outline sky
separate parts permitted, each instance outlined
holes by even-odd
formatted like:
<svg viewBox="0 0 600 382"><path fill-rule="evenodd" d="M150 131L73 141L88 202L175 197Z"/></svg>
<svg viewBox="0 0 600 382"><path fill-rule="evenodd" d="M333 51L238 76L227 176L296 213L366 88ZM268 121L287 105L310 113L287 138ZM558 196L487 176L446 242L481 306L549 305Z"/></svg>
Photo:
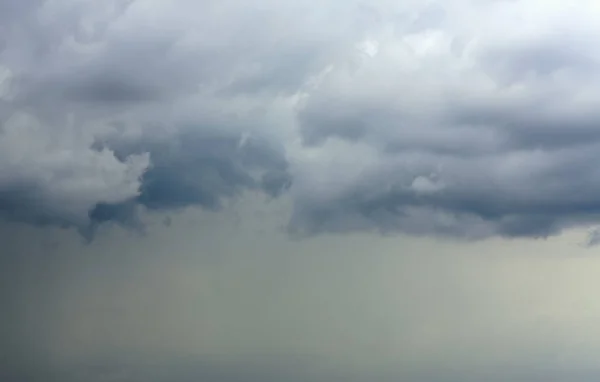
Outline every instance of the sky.
<svg viewBox="0 0 600 382"><path fill-rule="evenodd" d="M600 237L600 85L600 7L595 0L515 0L303 0L0 0L0 259L0 380L10 382L162 382L389 381L418 382L591 381L599 378L600 303L596 297L600 260L596 253Z"/></svg>

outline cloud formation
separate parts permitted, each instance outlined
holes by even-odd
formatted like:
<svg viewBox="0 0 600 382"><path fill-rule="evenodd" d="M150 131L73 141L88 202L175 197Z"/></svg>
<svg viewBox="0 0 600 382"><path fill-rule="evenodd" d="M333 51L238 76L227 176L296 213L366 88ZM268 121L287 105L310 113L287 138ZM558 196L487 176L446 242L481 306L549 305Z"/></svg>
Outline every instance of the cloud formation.
<svg viewBox="0 0 600 382"><path fill-rule="evenodd" d="M222 65L236 60L218 48L229 46L222 42L213 48L210 41L194 41L205 37L191 25L197 19L189 19L178 27L179 18L188 12L192 3L181 2L173 6L157 3L150 7L129 1L110 1L99 5L87 1L68 4L49 0L12 6L9 2L2 3L18 22L8 24L0 59L4 76L2 98L2 178L0 182L0 209L6 218L32 223L74 226L89 233L96 223L111 220L129 224L135 221L136 206L164 210L196 205L212 209L220 208L224 198L231 198L246 190L262 190L272 197L279 194L291 183L281 145L260 132L262 119L252 115L260 101L218 96L230 71ZM157 25L146 25L149 16L163 18Z"/></svg>
<svg viewBox="0 0 600 382"><path fill-rule="evenodd" d="M595 1L515 0L370 0L246 0L0 0L0 301L0 381L127 381L204 380L417 381L589 380L598 377L596 338L600 308L595 293L600 263L572 246L580 237L565 235L548 241L494 240L465 244L416 238L384 238L374 235L346 235L339 241L330 235L298 242L276 231L283 225L295 236L372 231L388 234L438 235L472 239L494 237L546 237L574 227L600 224L600 173L595 165L600 147L598 49L600 10ZM150 232L141 238L121 229L95 230L112 223ZM592 229L589 244L600 243L600 231ZM96 241L84 246L73 230ZM259 201L277 199L266 208Z"/></svg>
<svg viewBox="0 0 600 382"><path fill-rule="evenodd" d="M590 44L598 37L598 9L592 3L580 2L573 8L553 2L455 2L423 7L417 18L391 21L359 46L364 54L351 66L336 65L305 99L298 113L300 133L306 146L317 147L320 155L295 183L307 183L296 195L297 208L291 228L307 234L322 231L375 230L385 232L401 231L416 234L438 234L474 238L498 235L544 237L558 233L567 227L597 222L600 204L596 194L600 183L599 174L594 164L599 145L598 112L598 54Z"/></svg>
<svg viewBox="0 0 600 382"><path fill-rule="evenodd" d="M597 38L599 13L595 2L580 0L575 7L557 2L525 1L368 2L327 0L316 5L298 1L146 1L116 0L104 1L41 1L2 2L3 26L0 56L0 116L1 120L0 209L6 218L40 224L56 224L84 229L103 221L133 222L137 208L166 210L197 206L213 209L249 190L291 198L295 206L288 230L298 235L359 230L479 238L499 235L545 237L573 226L596 224L600 219L599 174L594 163L600 143Z"/></svg>

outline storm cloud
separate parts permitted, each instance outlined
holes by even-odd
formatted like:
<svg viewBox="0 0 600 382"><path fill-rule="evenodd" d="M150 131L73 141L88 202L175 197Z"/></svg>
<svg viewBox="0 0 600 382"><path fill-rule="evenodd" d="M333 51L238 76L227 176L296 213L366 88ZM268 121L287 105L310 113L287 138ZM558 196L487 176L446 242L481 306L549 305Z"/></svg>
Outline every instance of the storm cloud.
<svg viewBox="0 0 600 382"><path fill-rule="evenodd" d="M298 1L211 2L110 1L100 3L48 1L2 2L3 28L0 56L0 123L0 212L9 220L89 229L99 223L112 220L132 225L139 208L164 211L196 206L214 210L247 191L291 199L295 209L287 228L295 236L360 230L478 238L493 236L548 237L571 227L594 225L600 221L600 174L595 165L600 139L598 51L593 43L599 38L597 7L583 0L575 8L554 2L475 2L464 0L440 3L326 1L317 7Z"/></svg>
<svg viewBox="0 0 600 382"><path fill-rule="evenodd" d="M0 0L0 375L1 381L267 381L582 381L597 378L600 306L597 296L600 260L577 243L600 243L600 49L600 10L596 1L520 0L320 0Z"/></svg>
<svg viewBox="0 0 600 382"><path fill-rule="evenodd" d="M548 237L573 226L594 224L598 220L599 205L597 195L600 179L595 160L599 146L598 113L598 53L591 45L598 37L598 27L592 22L598 14L583 4L577 10L554 3L521 2L453 3L444 6L443 16L427 16L426 9L418 25L393 21L359 45L363 55L355 59L353 66L335 65L304 100L298 110L299 132L306 146L312 147L320 154L309 161L310 167L295 175L296 212L291 224L293 232L308 234L325 231L374 230L387 233L398 231L421 235L444 235L473 238L496 236Z"/></svg>
<svg viewBox="0 0 600 382"><path fill-rule="evenodd" d="M264 123L255 109L261 101L235 99L218 95L229 72L223 65L234 62L235 47L221 41L216 48L208 41L186 42L187 38L202 38L202 31L189 29L198 20L190 18L183 29L173 22L188 11L191 3L149 10L167 18L158 26L144 25L147 16L145 6L128 1L111 1L99 6L88 2L73 4L44 1L12 7L10 1L2 4L22 21L8 24L1 56L3 85L0 113L2 117L2 179L0 183L0 209L5 218L29 223L73 226L89 233L97 223L111 220L132 225L139 206L153 210L180 209L194 205L212 209L219 209L224 199L237 196L245 190L263 191L269 196L276 196L290 185L283 145L262 132Z"/></svg>

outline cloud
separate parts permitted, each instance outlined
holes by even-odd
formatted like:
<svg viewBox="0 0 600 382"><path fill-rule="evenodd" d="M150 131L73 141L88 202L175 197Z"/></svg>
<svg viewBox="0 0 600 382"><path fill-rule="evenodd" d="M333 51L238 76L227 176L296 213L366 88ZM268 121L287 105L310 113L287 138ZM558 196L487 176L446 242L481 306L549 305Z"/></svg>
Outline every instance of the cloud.
<svg viewBox="0 0 600 382"><path fill-rule="evenodd" d="M140 184L139 179L148 165L148 156L144 154L129 157L124 161L120 161L108 150L93 151L85 142L74 137L75 133L71 129L49 128L43 122L24 114L17 114L10 117L3 125L0 160L0 209L5 217L34 223L83 224L87 218L88 211L94 207L98 202L111 203L119 202L137 195Z"/></svg>
<svg viewBox="0 0 600 382"><path fill-rule="evenodd" d="M594 226L600 222L600 176L596 164L600 147L598 53L594 43L600 36L597 2L464 0L422 1L186 0L0 0L0 312L0 380L37 381L184 380L394 380L421 381L594 379L599 346L589 340L597 330L597 258L557 255L579 250L561 232L577 226ZM467 238L559 236L548 241L496 240L458 245L454 242L364 235L327 236L299 242L277 232L282 225L296 236L373 231L385 234L437 235ZM82 246L72 230L96 241ZM590 228L589 244L599 243L598 229ZM141 238L113 224L149 233Z"/></svg>
<svg viewBox="0 0 600 382"><path fill-rule="evenodd" d="M283 154L264 141L250 137L225 136L218 133L204 136L194 130L180 133L168 140L152 141L136 140L133 145L116 141L114 150L115 156L125 161L141 152L149 153L152 163L141 176L139 194L130 200L120 203L99 203L90 212L92 226L82 231L88 238L92 238L94 229L100 223L110 221L118 222L127 226L141 228L143 224L137 215L139 206L151 211L174 212L192 206L201 207L210 210L219 210L227 199L237 198L245 191L259 192L271 197L276 197L289 188L292 182L287 171L288 164ZM102 144L94 146L100 148ZM110 141L104 144L110 145Z"/></svg>
<svg viewBox="0 0 600 382"><path fill-rule="evenodd" d="M298 1L255 0L251 3L178 0L174 2L152 1L61 2L48 0L1 4L11 21L5 23L0 54L0 103L2 159L0 186L0 211L8 219L89 229L100 221L134 222L138 208L164 211L194 206L213 209L249 190L291 199L296 207L288 229L298 235L357 230L482 238L496 235L546 237L573 226L597 224L600 211L596 193L600 179L594 166L599 140L597 51L593 45L599 34L595 3L581 0L575 8L556 2L493 1L403 2L376 1L368 3L331 0L314 5Z"/></svg>
<svg viewBox="0 0 600 382"><path fill-rule="evenodd" d="M3 75L3 89L0 110L3 122L0 140L2 147L0 190L0 212L5 218L37 224L53 224L76 227L90 235L97 223L111 220L130 225L141 224L135 216L140 207L155 210L172 210L194 205L217 210L226 198L234 198L245 190L264 191L267 195L276 196L291 183L280 142L274 142L255 110L262 100L244 99L220 95L229 85L229 77L244 58L234 40L204 41L203 32L215 26L196 22L197 18L179 20L197 3L181 1L173 6L157 3L148 9L141 3L114 0L98 5L89 1L67 4L51 1L33 2L13 7L8 3L2 5L24 24L9 24L0 58ZM158 27L147 23L152 14L161 20ZM207 11L215 4L206 4Z"/></svg>
<svg viewBox="0 0 600 382"><path fill-rule="evenodd" d="M496 235L546 237L578 224L597 222L600 204L596 195L600 180L594 164L600 141L597 110L598 54L591 44L600 32L592 22L598 14L587 3L567 11L557 4L541 5L534 13L527 2L490 2L476 5L458 1L445 5L445 12L427 22L426 9L419 25L390 21L369 43L378 48L356 60L353 67L338 64L305 99L298 113L301 134L305 143L321 153L297 181L306 183L296 195L296 212L292 222L292 231L308 234L322 231L375 230L385 232L401 231L416 234L437 234L476 238ZM351 162L352 152L364 152L369 166ZM352 180L339 182L340 173L353 172ZM335 161L337 165L319 166L324 161ZM318 192L327 187L327 195Z"/></svg>

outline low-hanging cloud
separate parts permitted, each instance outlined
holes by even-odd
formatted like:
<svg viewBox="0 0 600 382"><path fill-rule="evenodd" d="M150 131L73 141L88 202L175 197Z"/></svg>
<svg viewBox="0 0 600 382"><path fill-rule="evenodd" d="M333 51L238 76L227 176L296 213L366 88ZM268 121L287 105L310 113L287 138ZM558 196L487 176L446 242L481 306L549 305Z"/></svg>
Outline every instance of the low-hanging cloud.
<svg viewBox="0 0 600 382"><path fill-rule="evenodd" d="M600 174L595 163L600 149L598 51L600 13L595 1L400 0L349 1L261 0L0 0L0 338L0 380L17 381L314 380L500 381L505 380L589 380L598 375L594 338L600 309L595 302L598 259L584 256L571 243L580 237L564 235L546 242L494 240L459 246L416 238L384 239L362 234L297 242L275 232L283 225L294 236L372 231L388 234L439 235L473 239L492 237L546 237L574 227L600 224ZM150 233L142 238L120 229L102 230L115 224ZM589 245L600 242L599 230L591 229ZM71 230L96 241L85 246ZM266 208L259 202L278 198Z"/></svg>
<svg viewBox="0 0 600 382"><path fill-rule="evenodd" d="M328 1L314 5L294 0L239 2L152 1L60 2L49 1L1 2L3 29L0 47L0 116L1 120L0 209L5 218L33 223L78 227L83 231L107 220L134 225L137 208L165 211L193 206L215 209L246 191L260 191L273 198L285 194L295 206L288 230L299 235L360 230L478 238L498 235L544 237L578 225L592 225L600 221L599 174L594 163L600 143L598 101L598 54L593 43L599 36L597 7L587 0L572 8L555 2L475 2L464 0L431 3L375 1L371 3Z"/></svg>
<svg viewBox="0 0 600 382"><path fill-rule="evenodd" d="M600 204L596 195L600 178L594 162L599 145L597 104L598 54L588 43L598 38L598 30L593 21L595 13L582 4L580 10L567 12L562 6L542 4L530 13L525 2L492 2L470 6L467 12L455 2L447 5L444 20L436 18L414 30L399 22L363 44L363 55L355 67L335 67L306 99L299 112L300 133L306 145L319 147L322 155L301 180L314 186L318 181L326 192L311 192L315 187L307 186L297 193L297 207L291 228L300 233L373 229L385 232L401 231L417 234L439 234L476 238L494 235L544 237L561 232L565 228L597 221ZM317 161L336 163L320 171ZM314 173L327 171L330 176Z"/></svg>
<svg viewBox="0 0 600 382"><path fill-rule="evenodd" d="M2 178L0 182L0 211L5 218L29 223L73 226L90 235L99 222L112 221L130 225L137 224L136 212L141 206L151 210L172 210L194 205L217 210L226 198L235 197L245 190L263 191L271 197L279 195L291 182L281 144L262 133L262 121L253 115L256 101L217 96L230 69L224 67L236 52L223 41L215 47L208 41L198 41L187 47L186 38L204 38L188 21L183 29L173 22L193 5L182 1L174 7L166 7L162 26L145 25L144 5L128 1L111 1L99 6L86 1L71 8L57 2L41 1L12 7L9 3L3 5L24 23L9 23L0 59L3 78L2 99ZM160 4L154 12L163 13Z"/></svg>

